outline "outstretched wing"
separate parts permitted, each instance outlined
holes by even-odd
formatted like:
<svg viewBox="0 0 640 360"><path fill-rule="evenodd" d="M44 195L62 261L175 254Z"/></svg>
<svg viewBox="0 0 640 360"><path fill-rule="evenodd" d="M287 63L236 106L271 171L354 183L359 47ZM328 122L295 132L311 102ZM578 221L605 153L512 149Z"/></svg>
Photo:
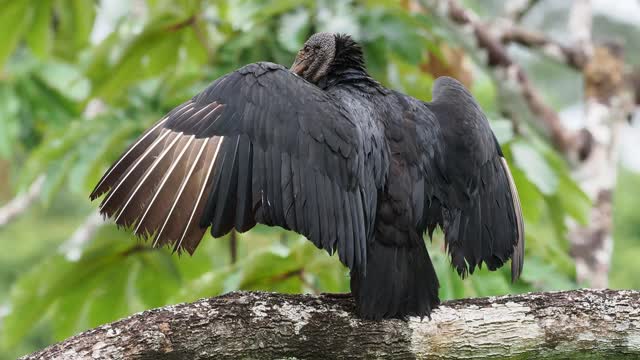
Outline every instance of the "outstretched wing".
<svg viewBox="0 0 640 360"><path fill-rule="evenodd" d="M258 222L293 230L306 236L317 246L331 253L337 250L343 263L353 269L366 263L366 241L375 214L376 190L375 177L364 163L367 136L358 122L368 119L353 119L334 98L281 66L269 63L254 63L246 66L217 80L201 93L172 111L138 139L106 173L91 195L92 200L106 193L100 208L102 213L115 219L118 225L132 227L136 235L153 239L155 245L172 244L175 250L194 251L209 225L214 237L222 236L231 230L246 231Z"/></svg>
<svg viewBox="0 0 640 360"><path fill-rule="evenodd" d="M512 258L512 280L517 279L522 271L524 246L524 227L518 194L505 158L484 114L470 93L457 80L443 76L434 83L433 101L426 106L431 111L430 134L437 134L423 142L426 146L424 159L427 201L425 214L427 227L431 234L437 224L444 229L446 243L454 265L461 276L471 273L484 262L491 271L501 267L506 260Z"/></svg>

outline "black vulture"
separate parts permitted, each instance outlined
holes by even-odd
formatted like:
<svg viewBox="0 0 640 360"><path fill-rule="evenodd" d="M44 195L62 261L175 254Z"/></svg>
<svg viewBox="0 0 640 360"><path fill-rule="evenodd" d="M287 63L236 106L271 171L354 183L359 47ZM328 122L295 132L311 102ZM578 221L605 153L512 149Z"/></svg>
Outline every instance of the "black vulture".
<svg viewBox="0 0 640 360"><path fill-rule="evenodd" d="M290 69L266 61L250 64L219 78L199 94L177 107L139 137L104 175L91 195L91 200L106 194L100 206L101 213L114 219L119 226L132 228L136 235L151 239L154 246L169 245L176 251L194 252L208 227L215 238L234 230L245 232L258 223L289 229L305 236L319 248L338 253L340 261L350 269L352 291L359 316L370 319L428 316L439 303L437 277L422 236L441 226L452 263L462 277L484 264L493 271L511 258L512 280L519 278L523 264L524 238L523 220L516 188L500 147L481 108L462 84L450 77L440 77L435 81L432 102L424 102L382 86L367 73L361 47L347 34L317 33L307 40Z"/></svg>

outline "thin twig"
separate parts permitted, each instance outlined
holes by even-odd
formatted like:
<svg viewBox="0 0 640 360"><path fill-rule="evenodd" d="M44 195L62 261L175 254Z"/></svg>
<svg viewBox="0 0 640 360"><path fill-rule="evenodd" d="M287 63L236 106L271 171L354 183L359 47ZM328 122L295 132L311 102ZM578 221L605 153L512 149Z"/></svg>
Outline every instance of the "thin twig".
<svg viewBox="0 0 640 360"><path fill-rule="evenodd" d="M513 0L508 2L506 6L506 16L515 22L520 22L531 10L534 7L541 1L539 0Z"/></svg>
<svg viewBox="0 0 640 360"><path fill-rule="evenodd" d="M211 45L207 35L206 28L199 17L195 17L193 22L191 24L194 34L201 45L206 51L209 62L213 60L215 54L215 50Z"/></svg>
<svg viewBox="0 0 640 360"><path fill-rule="evenodd" d="M123 257L128 257L138 253L149 251L155 251L158 249L153 247L142 244L136 244L118 254Z"/></svg>
<svg viewBox="0 0 640 360"><path fill-rule="evenodd" d="M184 20L170 25L166 27L166 30L170 32L175 32L184 28L192 25L196 20L196 16L192 15Z"/></svg>
<svg viewBox="0 0 640 360"><path fill-rule="evenodd" d="M2 207L0 209L0 227L4 226L13 220L14 220L27 211L30 207L39 197L42 192L46 177L43 173L35 179L29 187L27 191L15 197Z"/></svg>
<svg viewBox="0 0 640 360"><path fill-rule="evenodd" d="M75 261L79 259L85 246L94 236L97 231L106 223L102 215L96 210L88 216L83 224L79 227L78 227L70 238L60 246L60 250L68 260Z"/></svg>
<svg viewBox="0 0 640 360"><path fill-rule="evenodd" d="M571 67L577 70L582 70L586 63L587 59L587 55L578 47L571 47L559 43L542 33L527 29L523 27L511 24L504 27L500 33L500 40L503 44L512 43L516 43L529 48L537 49L546 56L556 61Z"/></svg>

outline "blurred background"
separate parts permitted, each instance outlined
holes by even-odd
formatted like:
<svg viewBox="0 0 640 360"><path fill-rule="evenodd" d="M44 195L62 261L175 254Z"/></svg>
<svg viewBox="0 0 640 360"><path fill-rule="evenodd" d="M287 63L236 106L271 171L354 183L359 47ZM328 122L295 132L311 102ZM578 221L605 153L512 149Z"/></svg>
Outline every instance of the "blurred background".
<svg viewBox="0 0 640 360"><path fill-rule="evenodd" d="M483 269L464 281L456 276L444 252L441 232L428 245L439 276L442 299L579 288L584 286L640 289L640 119L634 94L640 83L640 2L635 0L547 1L526 0L402 1L181 0L0 0L0 269L0 357L9 359L49 345L79 332L143 310L242 289L298 293L349 292L348 272L339 262L292 232L259 226L249 232L212 240L209 234L193 257L172 255L168 249L153 249L101 218L87 196L101 175L134 138L169 110L189 98L219 76L250 62L266 60L289 66L306 37L317 31L346 32L362 43L370 73L384 85L428 101L434 79L442 74L456 77L472 90L487 114L510 163L520 193L526 225L526 256L523 277L512 285L508 268L492 273ZM449 3L465 17L446 9Z"/></svg>

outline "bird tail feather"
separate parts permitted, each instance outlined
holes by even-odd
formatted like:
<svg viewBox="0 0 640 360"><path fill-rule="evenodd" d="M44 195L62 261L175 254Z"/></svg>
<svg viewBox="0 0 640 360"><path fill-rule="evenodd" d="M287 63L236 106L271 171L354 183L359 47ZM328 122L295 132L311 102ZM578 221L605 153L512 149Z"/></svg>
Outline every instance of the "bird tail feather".
<svg viewBox="0 0 640 360"><path fill-rule="evenodd" d="M368 256L366 272L351 270L351 289L355 299L357 312L362 318L378 320L382 318L404 318L408 316L430 316L431 311L439 305L438 290L439 286L436 274L426 249L424 242L420 239L418 246L408 247L387 246L380 243L372 243L368 249Z"/></svg>

